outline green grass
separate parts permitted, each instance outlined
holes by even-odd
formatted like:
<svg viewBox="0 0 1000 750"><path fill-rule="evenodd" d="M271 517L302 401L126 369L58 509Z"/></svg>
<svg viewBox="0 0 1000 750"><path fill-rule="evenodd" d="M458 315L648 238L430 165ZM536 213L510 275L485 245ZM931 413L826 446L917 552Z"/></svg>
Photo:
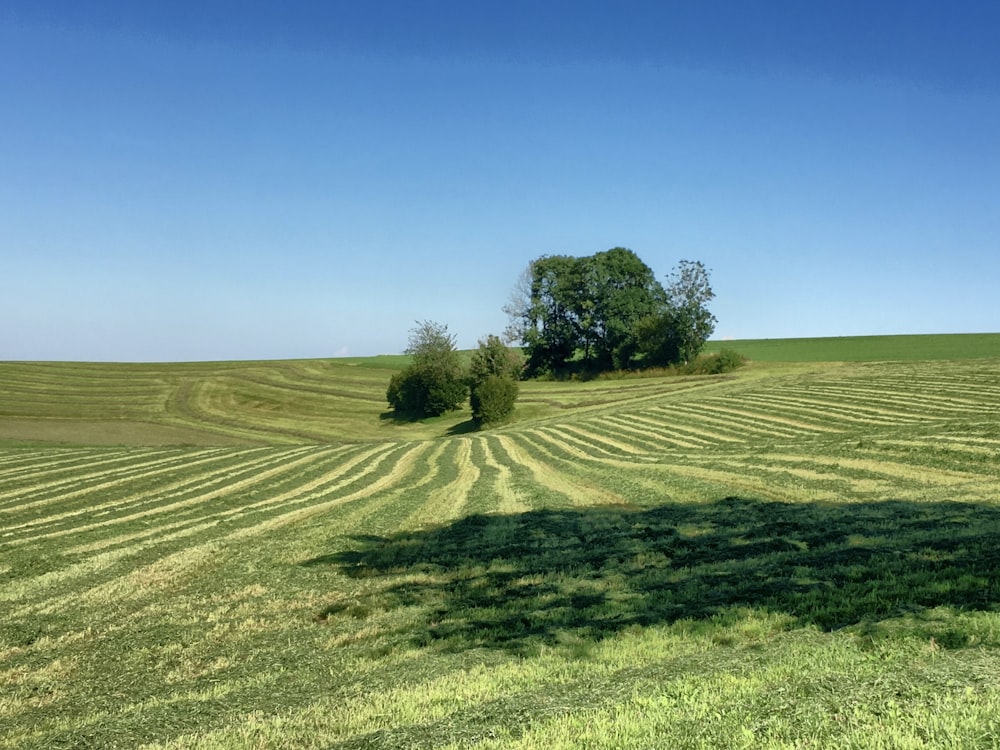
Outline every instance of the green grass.
<svg viewBox="0 0 1000 750"><path fill-rule="evenodd" d="M407 427L384 419L376 397L392 369L385 361L138 365L0 364L0 428L9 440L0 451L0 748L402 748L992 748L1000 740L1000 358L933 359L920 347L894 361L770 364L758 360L734 376L524 384L516 423L486 433L462 433L463 415ZM130 432L109 436L97 428L105 421Z"/></svg>
<svg viewBox="0 0 1000 750"><path fill-rule="evenodd" d="M974 334L943 334L772 339L725 341L710 341L707 347L707 351L717 351L724 348L731 348L757 362L822 362L841 361L845 362L943 360L1000 357L1000 333L978 333Z"/></svg>

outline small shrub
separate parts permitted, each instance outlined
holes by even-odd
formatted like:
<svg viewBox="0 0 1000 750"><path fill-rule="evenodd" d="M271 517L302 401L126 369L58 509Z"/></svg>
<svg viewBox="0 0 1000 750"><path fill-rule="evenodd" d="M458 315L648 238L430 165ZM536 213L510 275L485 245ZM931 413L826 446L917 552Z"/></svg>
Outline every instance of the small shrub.
<svg viewBox="0 0 1000 750"><path fill-rule="evenodd" d="M509 420L513 413L518 391L518 383L511 378L497 375L489 375L484 380L473 387L471 394L471 403L474 419L482 425L498 424Z"/></svg>
<svg viewBox="0 0 1000 750"><path fill-rule="evenodd" d="M747 360L743 355L731 349L726 348L721 350L714 355L709 370L710 374L718 374L727 373L737 369L745 365Z"/></svg>

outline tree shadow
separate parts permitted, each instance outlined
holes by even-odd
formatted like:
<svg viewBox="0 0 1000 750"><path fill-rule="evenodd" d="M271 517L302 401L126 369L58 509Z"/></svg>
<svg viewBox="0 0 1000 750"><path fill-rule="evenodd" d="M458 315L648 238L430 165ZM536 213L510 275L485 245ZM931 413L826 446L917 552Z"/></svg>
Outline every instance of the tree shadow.
<svg viewBox="0 0 1000 750"><path fill-rule="evenodd" d="M369 601L328 607L318 619L417 605L426 613L426 621L414 633L415 642L448 648L493 647L520 650L538 643L556 643L568 636L598 641L627 627L723 618L748 607L785 615L797 626L811 625L827 631L946 606L959 609L993 610L1000 601L1000 508L980 504L894 501L833 504L772 502L731 497L707 504L665 504L650 508L604 507L531 511L513 515L474 515L440 527L382 537L351 537L351 549L307 560L303 566L333 565L345 575L380 581Z"/></svg>
<svg viewBox="0 0 1000 750"><path fill-rule="evenodd" d="M467 434L479 431L480 425L476 420L472 418L456 424L449 428L446 433L449 436L454 436Z"/></svg>

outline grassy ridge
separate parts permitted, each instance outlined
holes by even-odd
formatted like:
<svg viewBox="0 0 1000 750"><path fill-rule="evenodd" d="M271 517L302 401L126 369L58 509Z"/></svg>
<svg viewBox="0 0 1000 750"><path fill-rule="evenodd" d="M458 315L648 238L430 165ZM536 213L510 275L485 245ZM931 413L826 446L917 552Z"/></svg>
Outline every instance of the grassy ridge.
<svg viewBox="0 0 1000 750"><path fill-rule="evenodd" d="M0 444L55 443L105 445L235 445L302 444L430 438L471 428L468 410L418 424L396 424L385 404L385 389L391 375L408 362L406 356L386 355L380 357L290 361L154 364L41 363L0 363ZM757 362L815 363L819 362L947 360L1000 357L1000 333L936 336L903 336L710 342L709 349L731 346ZM651 378L648 382L524 383L519 404L519 419L554 417L571 410L645 398L655 398L669 390L708 386L718 381Z"/></svg>

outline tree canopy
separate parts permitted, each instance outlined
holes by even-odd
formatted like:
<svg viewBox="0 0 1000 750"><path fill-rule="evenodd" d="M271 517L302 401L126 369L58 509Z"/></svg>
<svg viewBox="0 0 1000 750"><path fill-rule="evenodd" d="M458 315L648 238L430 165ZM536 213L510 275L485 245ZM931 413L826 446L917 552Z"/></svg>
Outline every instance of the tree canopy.
<svg viewBox="0 0 1000 750"><path fill-rule="evenodd" d="M527 349L529 374L564 371L572 366L589 372L682 361L695 357L714 328L715 319L705 306L713 297L706 268L701 262L681 261L664 289L648 266L632 250L620 247L582 257L559 255L538 257L528 265L505 310L511 318L510 334L519 337Z"/></svg>

